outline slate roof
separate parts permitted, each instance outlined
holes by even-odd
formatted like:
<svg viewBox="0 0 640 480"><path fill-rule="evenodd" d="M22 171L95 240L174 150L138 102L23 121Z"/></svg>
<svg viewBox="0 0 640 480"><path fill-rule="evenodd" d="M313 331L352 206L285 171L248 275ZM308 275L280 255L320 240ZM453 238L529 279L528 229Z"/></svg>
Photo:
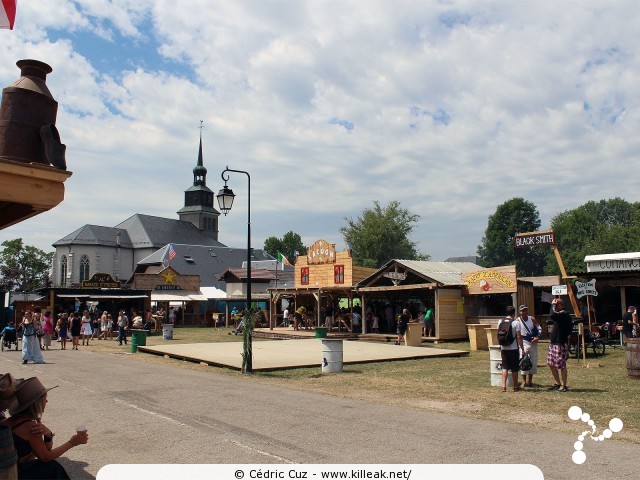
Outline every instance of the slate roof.
<svg viewBox="0 0 640 480"><path fill-rule="evenodd" d="M169 245L164 246L149 256L141 260L136 267L135 273L149 272L148 267L160 265L166 257L166 263L182 275L199 275L201 286L206 287L216 287L226 292L226 283L220 279L220 275L228 269L240 268L247 257L247 250L223 246L178 244L172 243L176 254L173 260L169 261L167 255ZM253 260L273 260L269 254L260 249L253 249Z"/></svg>
<svg viewBox="0 0 640 480"><path fill-rule="evenodd" d="M229 281L233 280L242 281L246 281L247 277L247 272L246 268L230 268L221 274L219 278L221 280ZM252 281L255 280L263 282L269 282L275 279L275 274L269 270L263 269L254 269L252 264Z"/></svg>
<svg viewBox="0 0 640 480"><path fill-rule="evenodd" d="M116 247L116 242L117 234L120 233L120 246L124 248L132 248L132 242L126 230L121 228L109 227L87 224L54 243L53 247L68 245L98 245Z"/></svg>
<svg viewBox="0 0 640 480"><path fill-rule="evenodd" d="M390 261L370 276L358 283L358 287L366 286L394 263L404 267L423 277L425 277L444 286L457 286L465 284L462 280L463 275L475 271L483 270L483 268L473 263L467 262L442 262L432 261L400 260L395 259Z"/></svg>
<svg viewBox="0 0 640 480"><path fill-rule="evenodd" d="M217 246L224 246L221 242L217 241L201 232L196 226L189 222L179 220L140 214L135 214L115 227L127 231L131 240L132 248L160 248L168 244L178 241L183 244Z"/></svg>

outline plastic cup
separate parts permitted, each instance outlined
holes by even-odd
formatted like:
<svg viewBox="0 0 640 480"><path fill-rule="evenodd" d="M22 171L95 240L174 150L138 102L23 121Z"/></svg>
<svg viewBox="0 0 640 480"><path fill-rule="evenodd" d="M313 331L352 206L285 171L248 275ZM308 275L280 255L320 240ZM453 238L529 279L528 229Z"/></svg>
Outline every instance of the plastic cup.
<svg viewBox="0 0 640 480"><path fill-rule="evenodd" d="M85 432L86 432L87 428L86 425L82 424L78 424L80 425L76 426L76 430L78 433Z"/></svg>

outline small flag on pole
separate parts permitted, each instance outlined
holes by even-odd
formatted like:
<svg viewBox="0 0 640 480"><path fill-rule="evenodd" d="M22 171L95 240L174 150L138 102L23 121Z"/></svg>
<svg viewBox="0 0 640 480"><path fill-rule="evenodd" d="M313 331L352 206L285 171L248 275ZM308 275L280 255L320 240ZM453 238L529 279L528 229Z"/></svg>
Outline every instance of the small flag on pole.
<svg viewBox="0 0 640 480"><path fill-rule="evenodd" d="M172 244L169 244L168 255L169 261L170 261L177 255Z"/></svg>
<svg viewBox="0 0 640 480"><path fill-rule="evenodd" d="M16 0L1 0L0 5L0 28L9 29L13 29L15 19L16 11Z"/></svg>
<svg viewBox="0 0 640 480"><path fill-rule="evenodd" d="M283 268L284 270L284 265L291 266L293 265L288 261L288 260L282 253L278 252L277 259L278 262L283 264Z"/></svg>

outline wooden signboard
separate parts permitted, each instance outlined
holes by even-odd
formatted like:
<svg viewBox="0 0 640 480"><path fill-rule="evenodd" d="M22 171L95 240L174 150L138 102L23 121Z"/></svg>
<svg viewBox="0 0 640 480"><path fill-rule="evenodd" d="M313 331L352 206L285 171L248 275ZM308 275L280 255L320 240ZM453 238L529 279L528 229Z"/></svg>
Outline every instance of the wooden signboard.
<svg viewBox="0 0 640 480"><path fill-rule="evenodd" d="M503 293L515 293L517 290L517 283L515 266L506 266L504 267L498 267L471 272L462 278L470 295L492 294Z"/></svg>
<svg viewBox="0 0 640 480"><path fill-rule="evenodd" d="M324 240L318 240L307 250L307 261L308 265L319 264L334 263L336 259L335 245L329 243Z"/></svg>
<svg viewBox="0 0 640 480"><path fill-rule="evenodd" d="M121 282L114 280L110 274L106 273L95 273L90 280L86 280L82 281L82 288L121 288Z"/></svg>
<svg viewBox="0 0 640 480"><path fill-rule="evenodd" d="M547 230L545 231L532 232L526 233L516 234L514 238L514 243L516 248L524 248L542 246L551 246L555 245L555 234L553 230Z"/></svg>

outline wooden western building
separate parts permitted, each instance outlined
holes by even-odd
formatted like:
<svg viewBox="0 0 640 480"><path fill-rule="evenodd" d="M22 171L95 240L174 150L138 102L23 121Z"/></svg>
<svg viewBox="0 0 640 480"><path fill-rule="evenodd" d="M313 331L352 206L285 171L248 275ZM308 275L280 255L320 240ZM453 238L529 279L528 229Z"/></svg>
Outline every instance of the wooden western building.
<svg viewBox="0 0 640 480"><path fill-rule="evenodd" d="M355 285L360 281L373 273L375 269L355 265L349 248L337 252L334 245L322 240L317 240L308 250L306 255L297 257L295 262L294 279L294 288L277 288L271 289L270 328L278 326L282 317L278 312L282 310L281 300L285 299L290 312L302 306L306 307L310 319L316 326L324 323L324 312L328 305L336 309L340 299L346 299L349 312L353 311L353 299L358 298ZM350 330L351 326L347 323L346 327Z"/></svg>

